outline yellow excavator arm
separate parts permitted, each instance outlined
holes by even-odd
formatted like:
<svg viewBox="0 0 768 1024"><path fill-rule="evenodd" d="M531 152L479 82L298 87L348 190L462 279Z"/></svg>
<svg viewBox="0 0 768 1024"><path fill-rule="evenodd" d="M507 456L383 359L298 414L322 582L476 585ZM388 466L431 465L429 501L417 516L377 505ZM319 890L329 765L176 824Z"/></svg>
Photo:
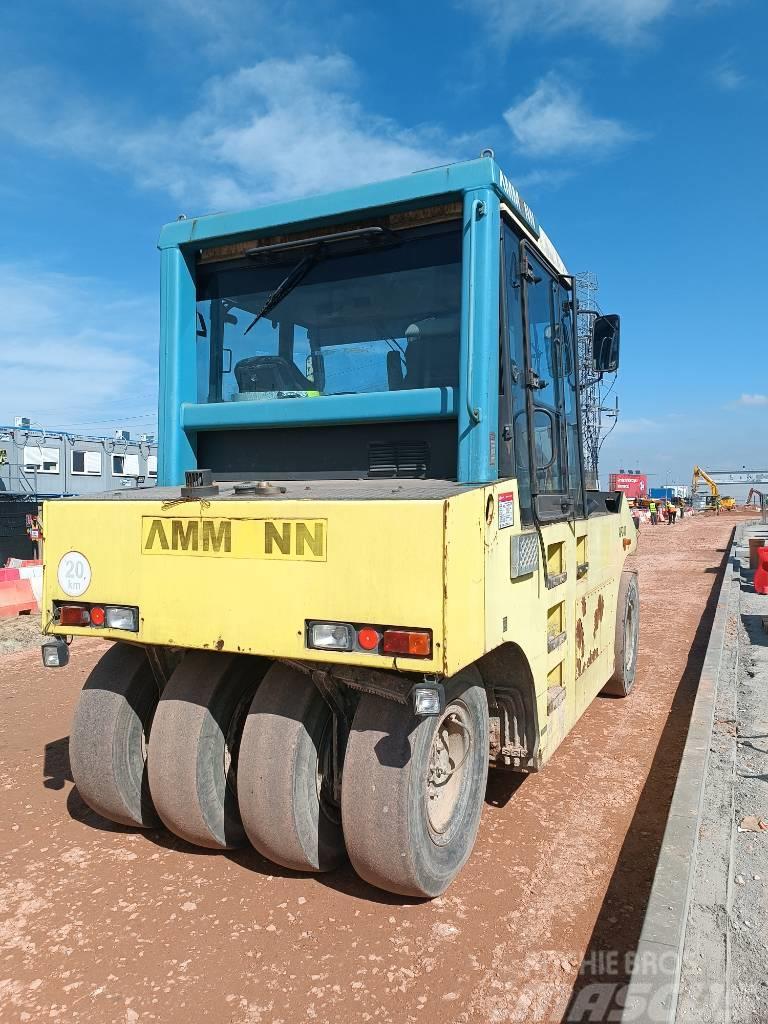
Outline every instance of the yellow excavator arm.
<svg viewBox="0 0 768 1024"><path fill-rule="evenodd" d="M696 493L698 489L699 480L706 482L710 489L712 497L715 498L719 496L719 489L717 485L705 471L698 466L694 466L692 484L692 493Z"/></svg>

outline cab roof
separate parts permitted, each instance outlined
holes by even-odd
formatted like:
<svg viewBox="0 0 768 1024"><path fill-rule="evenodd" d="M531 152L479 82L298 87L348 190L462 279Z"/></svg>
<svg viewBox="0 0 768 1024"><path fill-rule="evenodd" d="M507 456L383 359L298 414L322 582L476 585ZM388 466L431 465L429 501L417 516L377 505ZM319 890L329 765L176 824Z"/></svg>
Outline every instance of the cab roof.
<svg viewBox="0 0 768 1024"><path fill-rule="evenodd" d="M231 240L300 223L306 225L360 212L395 206L405 210L418 207L428 200L457 196L477 188L491 188L497 193L504 208L532 242L559 273L567 274L565 265L531 209L493 157L485 156L478 159L435 167L397 178L363 185L326 194L304 197L235 213L218 213L192 218L183 217L163 226L157 246L162 249L188 245L203 249L224 239Z"/></svg>

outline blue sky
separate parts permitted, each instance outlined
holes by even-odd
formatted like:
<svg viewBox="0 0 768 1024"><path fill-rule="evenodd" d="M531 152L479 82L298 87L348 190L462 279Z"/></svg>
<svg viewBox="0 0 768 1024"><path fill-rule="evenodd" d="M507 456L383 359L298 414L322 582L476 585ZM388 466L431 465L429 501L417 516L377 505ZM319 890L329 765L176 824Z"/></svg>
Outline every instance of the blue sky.
<svg viewBox="0 0 768 1024"><path fill-rule="evenodd" d="M403 0L366 6L333 0L222 0L206 5L197 0L45 0L4 10L0 78L0 293L0 423L22 413L46 425L100 432L120 423L139 432L155 424L159 226L177 216L255 205L475 156L488 145L536 212L571 268L598 274L602 309L622 314L621 415L601 459L601 471L640 466L662 480L688 480L693 462L715 469L768 463L767 281L768 90L764 44L768 36L768 6L761 0Z"/></svg>

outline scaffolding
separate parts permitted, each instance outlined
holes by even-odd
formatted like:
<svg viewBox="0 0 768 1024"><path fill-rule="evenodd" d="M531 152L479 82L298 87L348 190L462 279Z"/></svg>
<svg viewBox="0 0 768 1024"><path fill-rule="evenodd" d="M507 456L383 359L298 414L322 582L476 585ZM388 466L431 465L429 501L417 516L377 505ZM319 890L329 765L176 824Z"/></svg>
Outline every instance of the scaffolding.
<svg viewBox="0 0 768 1024"><path fill-rule="evenodd" d="M595 489L599 487L599 456L604 441L615 427L619 411L618 397L614 396L614 406L608 406L607 402L615 386L616 374L602 374L594 372L592 353L592 333L594 322L600 310L597 298L598 286L597 276L589 271L575 274L577 310L581 311L577 317L577 336L579 360L579 382L581 398L585 471L587 487ZM603 418L613 421L609 427L604 426Z"/></svg>

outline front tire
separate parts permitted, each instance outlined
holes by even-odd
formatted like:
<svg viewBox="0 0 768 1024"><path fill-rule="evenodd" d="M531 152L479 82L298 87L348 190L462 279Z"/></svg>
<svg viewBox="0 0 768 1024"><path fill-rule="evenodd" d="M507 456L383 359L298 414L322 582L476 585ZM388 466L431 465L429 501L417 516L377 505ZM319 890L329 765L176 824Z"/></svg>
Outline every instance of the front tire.
<svg viewBox="0 0 768 1024"><path fill-rule="evenodd" d="M150 728L158 700L158 688L143 648L117 642L103 656L90 674L82 690L75 712L69 743L69 754L74 782L81 797L89 807L104 818L128 826L151 828L158 823L148 787L146 757Z"/></svg>
<svg viewBox="0 0 768 1024"><path fill-rule="evenodd" d="M636 573L624 569L621 575L617 605L614 648L614 673L603 689L604 694L625 698L631 691L634 685L636 673L639 635L639 585Z"/></svg>
<svg viewBox="0 0 768 1024"><path fill-rule="evenodd" d="M489 731L487 697L478 670L470 667L446 682L446 709L441 716L416 717L411 708L367 693L359 701L347 747L342 788L342 817L348 854L357 873L374 886L406 896L434 897L444 892L469 858L479 826L488 774Z"/></svg>

